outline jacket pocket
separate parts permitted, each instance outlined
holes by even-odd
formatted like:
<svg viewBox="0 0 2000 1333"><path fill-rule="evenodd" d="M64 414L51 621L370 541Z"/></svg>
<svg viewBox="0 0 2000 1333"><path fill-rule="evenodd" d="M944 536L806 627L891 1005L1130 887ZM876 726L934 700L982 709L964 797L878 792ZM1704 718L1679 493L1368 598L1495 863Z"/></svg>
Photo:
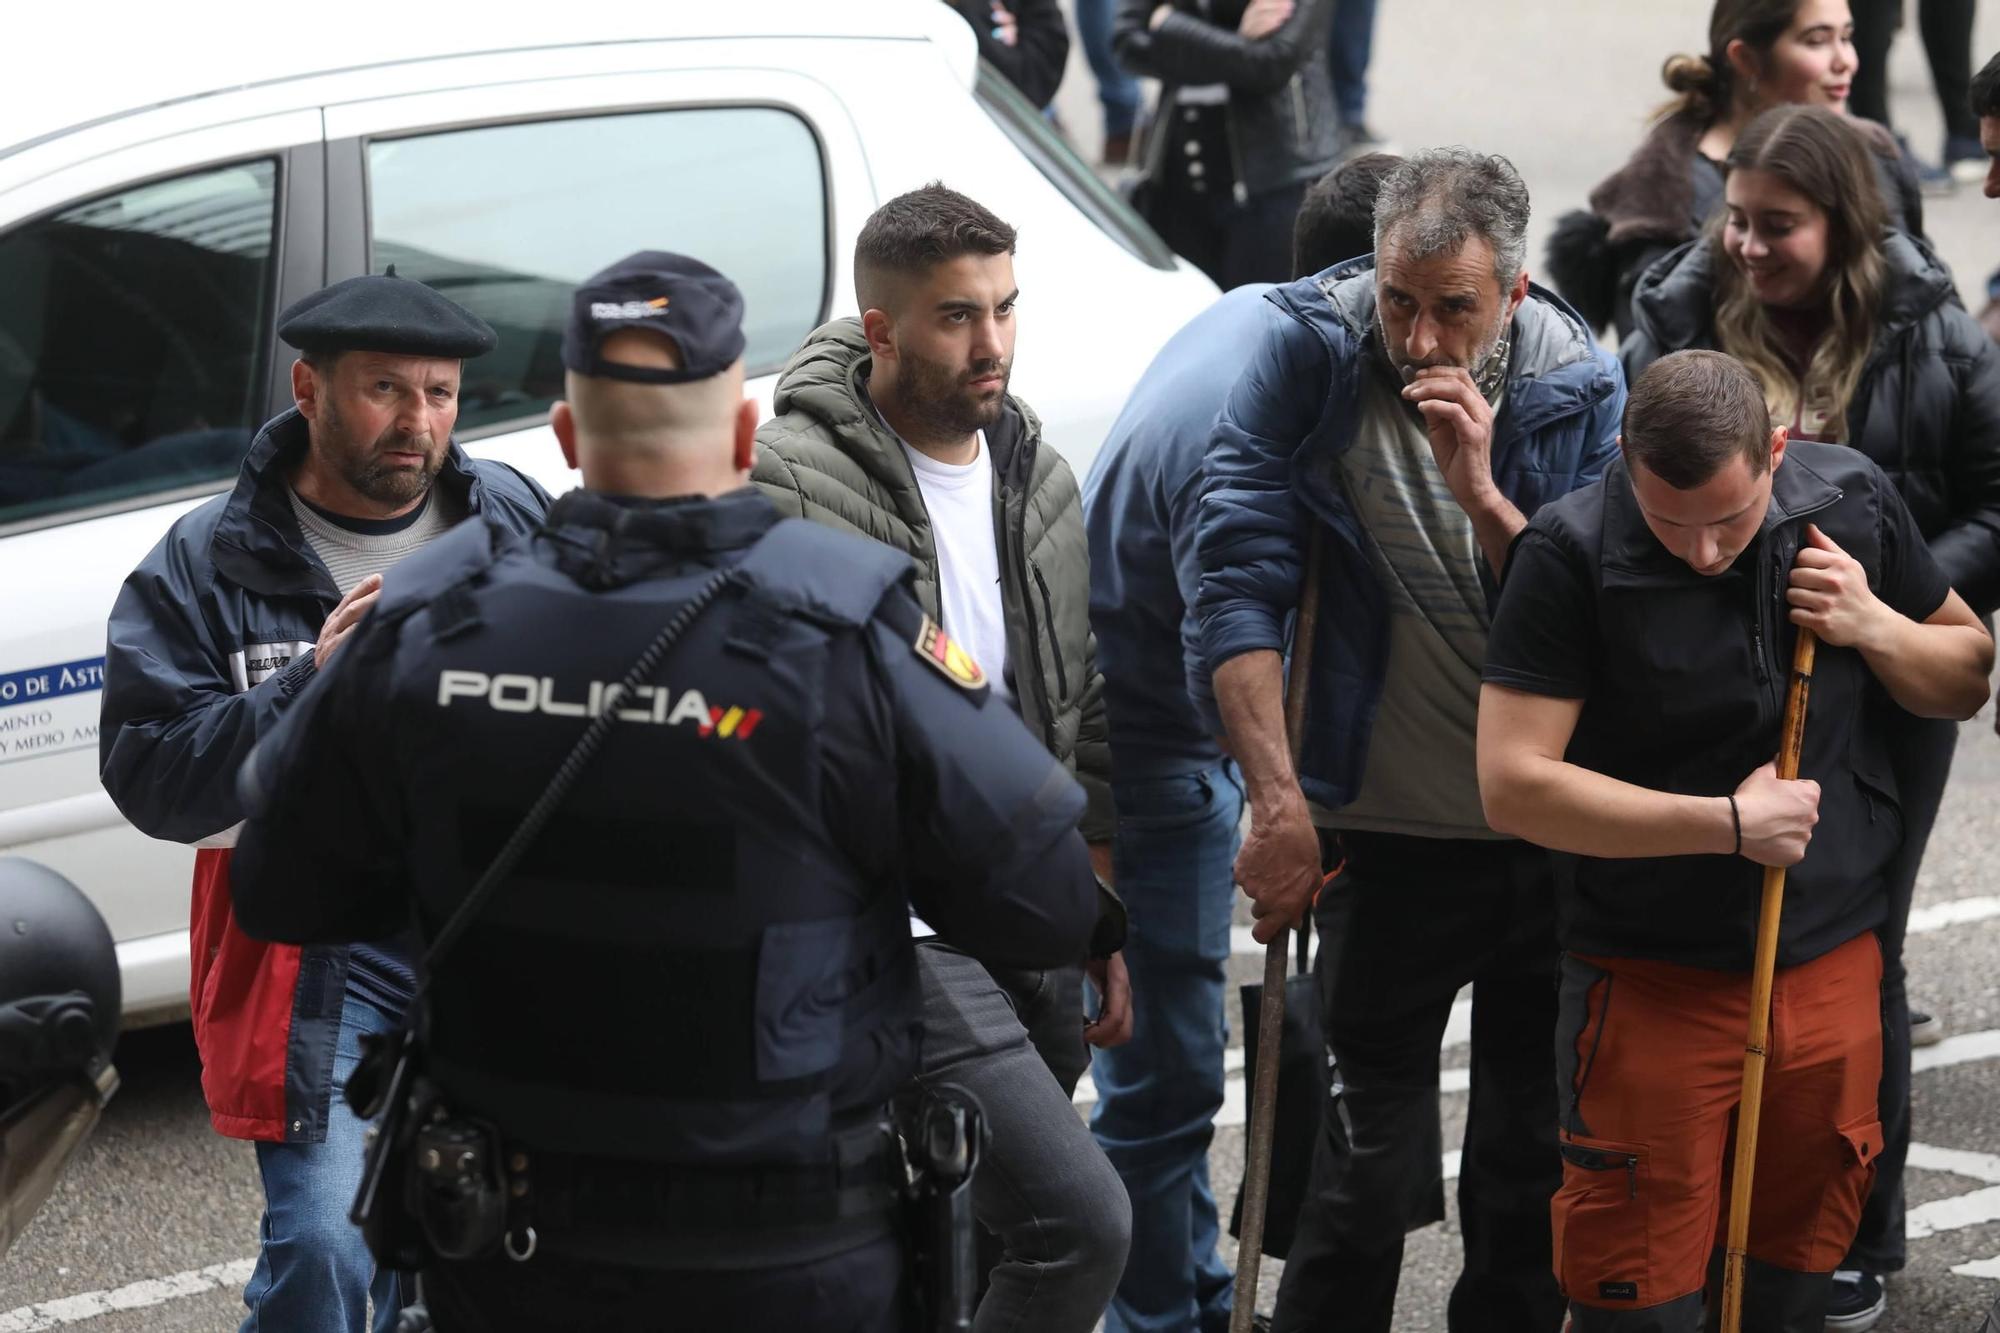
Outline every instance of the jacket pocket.
<svg viewBox="0 0 2000 1333"><path fill-rule="evenodd" d="M818 1075L834 1068L841 1060L846 1004L853 990L850 966L856 950L859 923L850 917L772 924L762 931L756 967L755 1022L755 1072L759 1081L776 1082Z"/></svg>
<svg viewBox="0 0 2000 1333"><path fill-rule="evenodd" d="M1882 1124L1872 1111L1841 1127L1838 1132L1846 1147L1852 1165L1869 1168L1871 1175L1876 1161L1884 1147L1884 1133Z"/></svg>
<svg viewBox="0 0 2000 1333"><path fill-rule="evenodd" d="M1563 1182L1555 1197L1551 1211L1555 1269L1563 1289L1570 1298L1595 1307L1639 1308L1658 1303L1650 1270L1650 1189L1647 1146L1563 1134L1559 1146L1563 1164Z"/></svg>

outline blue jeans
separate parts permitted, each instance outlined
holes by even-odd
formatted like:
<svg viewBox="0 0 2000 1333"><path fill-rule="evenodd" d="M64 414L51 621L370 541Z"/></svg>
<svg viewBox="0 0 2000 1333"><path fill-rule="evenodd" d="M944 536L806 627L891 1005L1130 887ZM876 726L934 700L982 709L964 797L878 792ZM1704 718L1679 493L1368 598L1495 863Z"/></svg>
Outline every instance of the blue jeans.
<svg viewBox="0 0 2000 1333"><path fill-rule="evenodd" d="M1107 1333L1208 1333L1228 1327L1233 1279L1216 1252L1219 1226L1206 1160L1215 1116L1224 1100L1225 994L1236 855L1244 798L1235 766L1225 762L1200 772L1114 784L1118 823L1114 844L1115 884L1129 907L1130 925L1124 955L1133 990L1134 1028L1130 1043L1094 1054L1093 1074L1099 1093L1091 1129L1126 1185L1132 1203L1133 1233L1127 1266L1106 1318Z"/></svg>
<svg viewBox="0 0 2000 1333"><path fill-rule="evenodd" d="M332 1074L334 1091L329 1109L327 1138L321 1143L258 1142L255 1146L266 1202L258 1261L242 1295L248 1311L238 1333L367 1333L367 1300L374 1300L373 1333L390 1333L406 1297L398 1273L379 1271L358 1230L347 1217L362 1175L365 1122L353 1114L340 1095L359 1059L361 1033L390 1031L398 1018L350 989L345 997Z"/></svg>
<svg viewBox="0 0 2000 1333"><path fill-rule="evenodd" d="M1086 57L1096 83L1103 114L1105 136L1129 135L1134 131L1140 99L1138 82L1118 66L1112 44L1112 31L1116 0L1076 0L1076 22Z"/></svg>
<svg viewBox="0 0 2000 1333"><path fill-rule="evenodd" d="M1352 126L1363 124L1367 90L1366 74L1371 59L1376 0L1333 0L1334 11L1329 31L1329 65L1338 115L1342 124Z"/></svg>

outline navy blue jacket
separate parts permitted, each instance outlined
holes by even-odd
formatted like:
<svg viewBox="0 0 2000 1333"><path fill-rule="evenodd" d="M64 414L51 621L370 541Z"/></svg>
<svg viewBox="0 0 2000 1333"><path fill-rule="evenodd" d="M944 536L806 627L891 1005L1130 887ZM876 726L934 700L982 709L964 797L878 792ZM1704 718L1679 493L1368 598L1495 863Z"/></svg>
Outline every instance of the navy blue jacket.
<svg viewBox="0 0 2000 1333"><path fill-rule="evenodd" d="M1194 607L1201 577L1195 538L1204 459L1226 397L1267 331L1284 317L1264 298L1272 284L1245 284L1223 296L1170 338L1142 376L1099 452L1083 492L1089 546L1092 626L1095 631L1116 774L1124 782L1209 768L1221 758L1215 735L1188 695L1189 674L1205 674Z"/></svg>
<svg viewBox="0 0 2000 1333"><path fill-rule="evenodd" d="M348 963L346 950L275 951L243 936L228 915L228 851L245 812L236 789L242 763L316 674L310 651L340 594L298 526L284 483L308 444L307 422L292 408L266 424L249 446L234 489L183 515L125 581L110 615L100 733L100 780L126 818L148 836L198 845L191 918L191 1005L212 1122L231 1137L302 1142L323 1141L334 1047ZM518 532L538 524L549 500L542 488L504 463L472 460L454 444L435 483L475 517Z"/></svg>
<svg viewBox="0 0 2000 1333"><path fill-rule="evenodd" d="M1372 254L1273 290L1264 297L1285 316L1268 330L1221 411L1206 466L1197 540L1202 576L1197 611L1207 672L1190 678L1190 690L1219 734L1209 673L1247 651L1285 649L1301 585L1309 524L1326 526L1325 561L1300 777L1305 796L1326 807L1348 805L1358 793L1387 663L1387 601L1369 559L1365 535L1343 489L1338 459L1353 444L1374 324L1374 262ZM1596 345L1580 317L1556 295L1533 285L1509 329L1512 352L1491 450L1493 478L1508 500L1530 518L1542 505L1596 479L1615 454L1626 390L1617 360Z"/></svg>
<svg viewBox="0 0 2000 1333"><path fill-rule="evenodd" d="M458 1104L542 1151L708 1165L817 1160L840 1116L880 1105L916 1071L917 987L907 910L914 905L944 939L993 964L1043 968L1083 956L1098 914L1097 887L1078 832L1084 793L988 687L951 675L949 645L914 601L911 561L886 546L778 514L748 487L714 499L638 500L572 491L531 540L470 523L423 549L245 769L253 811L236 853L235 908L251 935L300 943L378 939L413 920L434 939L598 713L616 710L601 750L433 975L425 1026L428 1070ZM720 570L728 580L629 696L612 692L652 640Z"/></svg>

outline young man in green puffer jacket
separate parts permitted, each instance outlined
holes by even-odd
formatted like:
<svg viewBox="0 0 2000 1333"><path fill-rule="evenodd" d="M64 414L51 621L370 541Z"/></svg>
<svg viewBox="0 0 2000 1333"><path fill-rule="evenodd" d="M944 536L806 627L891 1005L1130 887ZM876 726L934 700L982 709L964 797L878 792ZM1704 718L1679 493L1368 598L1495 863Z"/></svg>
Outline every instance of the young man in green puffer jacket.
<svg viewBox="0 0 2000 1333"><path fill-rule="evenodd" d="M1007 391L1015 338L1014 230L973 200L935 183L889 201L870 218L857 241L855 268L860 319L835 320L812 333L781 374L773 419L760 428L754 480L782 511L858 532L906 552L919 566L917 590L943 655L962 650L1051 752L1076 769L1091 801L1082 827L1102 875L1108 876L1112 819L1105 717L1089 617L1088 559L1078 484L1066 463L1041 441L1040 421ZM991 1139L974 1190L975 1213L1004 1248L977 1316L976 1329L1091 1330L1123 1272L1131 1215L1123 1185L1076 1115L1069 1098L1088 1063L1088 1046L1121 1043L1130 1033L1128 989L1121 958L1122 910L1111 896L1088 969L1104 1000L1096 1021L1083 1024L1082 969L990 970L941 942L915 917L926 1035L919 1082L968 1092L984 1109Z"/></svg>

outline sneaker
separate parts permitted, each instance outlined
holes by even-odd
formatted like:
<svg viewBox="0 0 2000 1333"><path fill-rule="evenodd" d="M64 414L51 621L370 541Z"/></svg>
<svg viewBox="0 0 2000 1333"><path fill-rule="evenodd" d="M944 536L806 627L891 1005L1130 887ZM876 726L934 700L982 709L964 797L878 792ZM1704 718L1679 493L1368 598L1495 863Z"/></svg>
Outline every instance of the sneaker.
<svg viewBox="0 0 2000 1333"><path fill-rule="evenodd" d="M1918 1047L1934 1045L1943 1040L1945 1033L1943 1024L1932 1015L1926 1012L1911 1010L1909 1015L1910 1021L1910 1039L1913 1047Z"/></svg>
<svg viewBox="0 0 2000 1333"><path fill-rule="evenodd" d="M1944 167L1958 184L1979 184L1985 179L1988 169L1988 155L1978 139L1961 136L1948 136L1945 141L1942 157Z"/></svg>
<svg viewBox="0 0 2000 1333"><path fill-rule="evenodd" d="M1878 1277L1853 1270L1839 1270L1834 1273L1824 1326L1828 1333L1859 1333L1874 1328L1886 1310L1886 1294Z"/></svg>

